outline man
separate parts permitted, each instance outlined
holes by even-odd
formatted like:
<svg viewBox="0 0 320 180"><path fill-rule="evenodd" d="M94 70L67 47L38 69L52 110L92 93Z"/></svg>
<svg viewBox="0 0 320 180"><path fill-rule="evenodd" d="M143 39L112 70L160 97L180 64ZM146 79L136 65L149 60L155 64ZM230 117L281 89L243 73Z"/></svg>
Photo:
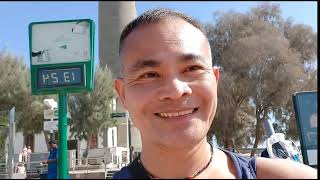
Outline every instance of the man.
<svg viewBox="0 0 320 180"><path fill-rule="evenodd" d="M58 162L57 164L58 156L58 148L56 142L54 140L50 140L49 142L50 148L50 153L48 157L48 160L41 162L48 165L48 170L47 179L57 179L57 174L58 168L57 170Z"/></svg>
<svg viewBox="0 0 320 180"><path fill-rule="evenodd" d="M219 72L217 68L213 68L210 45L201 24L190 17L168 9L154 9L146 12L125 27L121 35L119 52L122 66L122 76L115 79L115 88L124 106L129 112L134 124L141 131L142 149L141 155L130 164L115 174L113 178L237 178L316 178L317 171L307 166L284 159L246 158L222 149L213 148L207 141L206 136L215 115L217 104L217 87Z"/></svg>

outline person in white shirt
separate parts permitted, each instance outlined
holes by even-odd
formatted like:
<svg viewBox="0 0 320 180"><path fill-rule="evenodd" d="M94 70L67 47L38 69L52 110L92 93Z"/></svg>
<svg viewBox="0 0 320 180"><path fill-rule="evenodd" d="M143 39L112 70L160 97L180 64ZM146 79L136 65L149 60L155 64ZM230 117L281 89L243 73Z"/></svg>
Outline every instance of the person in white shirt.
<svg viewBox="0 0 320 180"><path fill-rule="evenodd" d="M32 152L31 148L32 147L28 146L27 151L27 161L30 161L30 155Z"/></svg>
<svg viewBox="0 0 320 180"><path fill-rule="evenodd" d="M31 147L32 146L28 146L27 151L27 162L30 162L30 157L32 152ZM27 164L27 169L30 169L30 163Z"/></svg>
<svg viewBox="0 0 320 180"><path fill-rule="evenodd" d="M22 150L22 162L26 162L27 160L27 149L26 144Z"/></svg>

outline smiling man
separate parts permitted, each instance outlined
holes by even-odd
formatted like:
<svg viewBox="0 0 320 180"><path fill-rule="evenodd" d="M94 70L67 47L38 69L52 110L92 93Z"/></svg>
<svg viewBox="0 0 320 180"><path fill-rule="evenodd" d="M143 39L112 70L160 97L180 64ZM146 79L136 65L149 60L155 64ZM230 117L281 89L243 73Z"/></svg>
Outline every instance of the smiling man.
<svg viewBox="0 0 320 180"><path fill-rule="evenodd" d="M237 178L260 178L316 177L316 171L306 166L286 160L274 160L263 158L245 158L225 150L215 148L207 142L206 135L214 118L217 106L217 87L219 74L218 69L212 67L212 61L210 45L201 24L189 16L167 9L155 9L146 12L126 26L121 35L120 42L120 56L122 67L122 76L115 79L115 88L124 106L129 112L135 126L140 130L142 141L142 154L130 164L115 174L113 178Z"/></svg>

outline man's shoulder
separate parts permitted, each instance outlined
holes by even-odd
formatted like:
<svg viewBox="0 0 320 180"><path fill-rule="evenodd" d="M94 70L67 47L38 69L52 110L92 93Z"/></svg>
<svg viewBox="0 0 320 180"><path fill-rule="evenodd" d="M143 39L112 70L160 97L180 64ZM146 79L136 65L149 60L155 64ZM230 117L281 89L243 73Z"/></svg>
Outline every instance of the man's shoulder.
<svg viewBox="0 0 320 180"><path fill-rule="evenodd" d="M54 152L52 153L58 152L58 149L56 148L53 149L49 152Z"/></svg>
<svg viewBox="0 0 320 180"><path fill-rule="evenodd" d="M139 178L135 175L137 172L138 164L135 159L133 162L126 166L122 168L121 169L121 170L117 172L113 175L113 179L134 179Z"/></svg>
<svg viewBox="0 0 320 180"><path fill-rule="evenodd" d="M134 178L130 172L129 167L130 166L125 166L127 167L123 167L120 171L116 172L113 176L113 179L129 179Z"/></svg>
<svg viewBox="0 0 320 180"><path fill-rule="evenodd" d="M237 153L233 152L220 148L219 149L221 150L231 159L232 163L234 166L237 173L237 178L242 179L256 179L256 172L257 174L256 167L256 158L254 157L247 157Z"/></svg>
<svg viewBox="0 0 320 180"><path fill-rule="evenodd" d="M146 179L148 178L143 168L139 163L137 157L135 160L128 165L122 168L121 169L121 170L117 172L113 175L113 179Z"/></svg>

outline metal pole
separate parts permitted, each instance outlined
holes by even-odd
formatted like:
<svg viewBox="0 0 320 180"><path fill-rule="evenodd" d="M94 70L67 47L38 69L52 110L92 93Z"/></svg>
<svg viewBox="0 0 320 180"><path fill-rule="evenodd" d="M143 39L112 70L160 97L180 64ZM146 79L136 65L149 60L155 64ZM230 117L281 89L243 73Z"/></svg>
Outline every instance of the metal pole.
<svg viewBox="0 0 320 180"><path fill-rule="evenodd" d="M50 138L51 140L55 140L54 133L54 131L52 129L50 132ZM51 118L50 121L53 121L55 119Z"/></svg>
<svg viewBox="0 0 320 180"><path fill-rule="evenodd" d="M130 164L132 162L131 153L131 129L129 117L129 113L127 110L126 112L127 128L127 140L128 144L127 142L128 150L128 154L127 158L129 161Z"/></svg>
<svg viewBox="0 0 320 180"><path fill-rule="evenodd" d="M129 141L129 163L133 162L132 161L132 152L131 145L132 147L131 142L131 125L129 115L128 113L128 123L129 129L128 127Z"/></svg>
<svg viewBox="0 0 320 180"><path fill-rule="evenodd" d="M269 138L272 134L276 133L274 131L274 129L271 122L267 119L264 121L265 132L266 130L266 134Z"/></svg>
<svg viewBox="0 0 320 180"><path fill-rule="evenodd" d="M59 138L58 157L58 178L61 179L67 179L68 175L68 163L67 144L67 96L66 92L59 92L59 120L58 124L59 128Z"/></svg>
<svg viewBox="0 0 320 180"><path fill-rule="evenodd" d="M14 123L15 115L15 107L13 107L9 112L9 139L8 156L8 171L10 178L11 180L12 178L13 172L14 158L13 160L14 150L14 144L13 144L15 140L14 138L15 128L15 121Z"/></svg>

